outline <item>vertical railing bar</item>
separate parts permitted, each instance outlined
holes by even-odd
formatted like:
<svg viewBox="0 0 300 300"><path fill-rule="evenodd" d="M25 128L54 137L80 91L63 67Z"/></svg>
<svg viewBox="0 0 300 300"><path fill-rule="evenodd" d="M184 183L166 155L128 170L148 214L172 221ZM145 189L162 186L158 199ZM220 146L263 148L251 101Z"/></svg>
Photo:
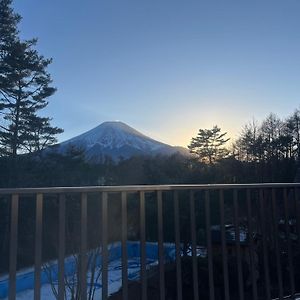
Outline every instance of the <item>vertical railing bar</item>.
<svg viewBox="0 0 300 300"><path fill-rule="evenodd" d="M191 224L190 222L191 227L191 231L192 255L192 261L193 281L193 286L194 300L198 300L199 298L198 285L198 277L197 256L197 247L196 230L195 209L195 205L194 192L190 190L190 214Z"/></svg>
<svg viewBox="0 0 300 300"><path fill-rule="evenodd" d="M297 232L297 236L300 237L300 202L299 195L299 189L297 188L295 188L295 195L296 211L296 216ZM298 238L298 246L300 250L300 239Z"/></svg>
<svg viewBox="0 0 300 300"><path fill-rule="evenodd" d="M285 221L285 229L287 237L288 245L288 257L289 273L290 285L292 299L294 297L295 293L294 271L292 255L292 248L290 236L289 219L289 214L288 199L287 190L285 187L284 192L284 201Z"/></svg>
<svg viewBox="0 0 300 300"><path fill-rule="evenodd" d="M81 298L82 300L86 300L87 298L87 194L82 192L81 197L81 223L80 254L80 286Z"/></svg>
<svg viewBox="0 0 300 300"><path fill-rule="evenodd" d="M240 238L240 233L239 214L238 194L238 192L235 188L234 192L234 199L233 197L234 203L234 214L235 234L235 240L237 256L237 261L238 279L239 295L239 299L242 300L244 299L244 288L243 277L242 262L241 257Z"/></svg>
<svg viewBox="0 0 300 300"><path fill-rule="evenodd" d="M108 234L107 229L108 231L107 225L108 215L107 217L108 209L108 196L107 192L103 192L102 197L102 300L107 300L108 296L108 250L107 246L108 240Z"/></svg>
<svg viewBox="0 0 300 300"><path fill-rule="evenodd" d="M179 209L179 202L178 191L174 191L174 213L175 233L175 238L176 258L176 278L177 296L177 300L182 300L182 284L181 263L181 256L180 235L180 230Z"/></svg>
<svg viewBox="0 0 300 300"><path fill-rule="evenodd" d="M165 287L164 266L164 256L163 235L163 216L162 195L162 191L157 191L157 195L158 223L158 252L159 260L158 258L159 264L159 270L160 290L160 300L164 300L165 298Z"/></svg>
<svg viewBox="0 0 300 300"><path fill-rule="evenodd" d="M262 233L263 254L264 273L265 281L265 287L267 300L271 300L270 286L269 267L269 263L267 245L266 229L265 224L265 216L264 214L266 213L265 206L265 202L264 198L263 191L261 188L259 191L260 212L260 218Z"/></svg>
<svg viewBox="0 0 300 300"><path fill-rule="evenodd" d="M146 300L147 298L147 283L146 264L146 239L145 234L146 236L145 227L145 195L144 191L140 191L140 229L141 249L141 288L142 300Z"/></svg>
<svg viewBox="0 0 300 300"><path fill-rule="evenodd" d="M283 291L282 272L281 266L280 251L278 239L278 217L276 201L276 196L275 189L272 189L272 206L273 216L274 236L275 250L276 260L277 276L279 292L279 299L282 300L283 300Z"/></svg>
<svg viewBox="0 0 300 300"><path fill-rule="evenodd" d="M58 300L64 300L65 288L64 276L65 270L64 262L65 256L65 218L66 202L66 198L64 194L60 194L59 197L59 225L58 240L59 238L58 247L58 278Z"/></svg>
<svg viewBox="0 0 300 300"><path fill-rule="evenodd" d="M210 199L209 190L205 190L205 212L206 228L207 248L208 263L209 287L210 300L214 300L215 298L214 284L213 265L212 245L211 232L210 211Z"/></svg>
<svg viewBox="0 0 300 300"><path fill-rule="evenodd" d="M229 288L228 269L228 262L227 249L226 234L225 225L224 206L224 191L220 189L219 196L220 216L221 233L222 253L223 270L224 288L224 292L225 300L229 300Z"/></svg>
<svg viewBox="0 0 300 300"><path fill-rule="evenodd" d="M40 293L41 285L41 274L42 252L42 233L43 201L43 194L40 194L40 193L36 195L36 214L35 235L35 258L34 279L34 298L35 300L39 300L41 295Z"/></svg>
<svg viewBox="0 0 300 300"><path fill-rule="evenodd" d="M128 264L127 243L127 193L122 191L121 195L122 207L122 292L123 300L128 300Z"/></svg>
<svg viewBox="0 0 300 300"><path fill-rule="evenodd" d="M251 197L251 193L250 189L247 189L246 194L247 192L246 198L247 196L247 209L248 229L248 234L250 250L250 262L251 274L252 288L252 292L253 300L257 300L258 299L257 286L257 282L255 264L255 257L254 244L253 235L254 231L253 229L252 210Z"/></svg>
<svg viewBox="0 0 300 300"><path fill-rule="evenodd" d="M9 254L10 252L9 261L9 300L15 300L16 298L16 278L17 258L18 236L18 216L19 200L19 196L18 194L14 194L12 195L11 204L11 215L10 236L10 243Z"/></svg>

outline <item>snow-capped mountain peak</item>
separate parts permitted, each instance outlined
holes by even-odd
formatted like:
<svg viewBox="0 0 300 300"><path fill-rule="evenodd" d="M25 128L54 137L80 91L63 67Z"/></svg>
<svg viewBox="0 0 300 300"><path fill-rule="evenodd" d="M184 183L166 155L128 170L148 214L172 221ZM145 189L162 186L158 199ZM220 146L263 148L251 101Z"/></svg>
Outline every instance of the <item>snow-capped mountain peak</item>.
<svg viewBox="0 0 300 300"><path fill-rule="evenodd" d="M59 145L59 149L63 152L71 146L80 148L84 150L87 159L100 161L106 156L110 156L112 159L117 160L121 157L126 158L136 155L157 155L155 154L170 155L180 151L178 147L174 147L155 140L143 134L124 123L119 121L111 121L109 122L105 122L94 128L84 133L64 142Z"/></svg>

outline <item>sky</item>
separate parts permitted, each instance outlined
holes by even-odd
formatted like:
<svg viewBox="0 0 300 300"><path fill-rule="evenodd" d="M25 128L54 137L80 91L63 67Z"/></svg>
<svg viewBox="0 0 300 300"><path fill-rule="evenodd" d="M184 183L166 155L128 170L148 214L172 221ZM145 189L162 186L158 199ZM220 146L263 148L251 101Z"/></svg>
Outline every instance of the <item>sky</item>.
<svg viewBox="0 0 300 300"><path fill-rule="evenodd" d="M150 0L14 0L14 8L23 18L19 26L22 38L27 39L38 37L38 51L46 57L53 57L53 62L49 68L54 84L58 90L49 100L49 105L42 113L53 118L52 124L63 128L65 132L58 137L60 142L86 131L105 121L120 120L151 137L172 145L187 146L200 128L211 128L216 124L233 139L237 137L244 125L254 119L260 121L272 112L285 119L300 105L300 0L253 0L249 1L233 0L220 1L214 0Z"/></svg>

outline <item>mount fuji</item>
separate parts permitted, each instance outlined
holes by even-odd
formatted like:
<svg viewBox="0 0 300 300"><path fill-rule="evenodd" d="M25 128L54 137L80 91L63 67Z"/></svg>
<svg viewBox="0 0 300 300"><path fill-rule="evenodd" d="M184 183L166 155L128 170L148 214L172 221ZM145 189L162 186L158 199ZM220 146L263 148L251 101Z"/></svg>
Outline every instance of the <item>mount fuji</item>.
<svg viewBox="0 0 300 300"><path fill-rule="evenodd" d="M127 159L134 156L151 156L160 155L169 156L176 153L186 156L188 155L188 150L182 147L175 147L155 140L139 132L133 128L122 122L116 121L109 122L105 122L94 128L82 134L68 140L57 145L57 149L60 153L64 153L71 148L75 148L83 150L86 160L94 162L102 162L105 157L109 157L114 161L118 161L121 159Z"/></svg>

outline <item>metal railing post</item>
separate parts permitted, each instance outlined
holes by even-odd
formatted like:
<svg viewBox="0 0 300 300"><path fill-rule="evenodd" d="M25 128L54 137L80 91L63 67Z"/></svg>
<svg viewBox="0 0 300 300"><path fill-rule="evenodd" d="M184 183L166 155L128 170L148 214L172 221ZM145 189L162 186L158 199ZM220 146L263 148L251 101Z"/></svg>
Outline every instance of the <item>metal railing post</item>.
<svg viewBox="0 0 300 300"><path fill-rule="evenodd" d="M289 277L290 285L290 290L292 298L294 298L295 292L294 270L292 255L292 249L290 231L290 227L289 212L288 197L287 193L287 189L284 189L284 205L285 225L285 233L287 238L288 258Z"/></svg>
<svg viewBox="0 0 300 300"><path fill-rule="evenodd" d="M174 191L174 214L175 232L175 236L176 266L176 278L177 296L177 300L182 300L182 284L181 263L181 256L180 235L180 227L179 208L179 204L178 191Z"/></svg>
<svg viewBox="0 0 300 300"><path fill-rule="evenodd" d="M121 194L122 208L121 207L122 213L122 243L122 286L123 300L128 300L128 265L127 244L127 196L126 192L122 192Z"/></svg>
<svg viewBox="0 0 300 300"><path fill-rule="evenodd" d="M198 300L199 298L198 283L198 273L197 252L197 245L196 228L195 207L194 191L190 191L190 212L191 238L192 258L192 262L193 282L193 286L194 300Z"/></svg>
<svg viewBox="0 0 300 300"><path fill-rule="evenodd" d="M39 300L41 297L40 293L41 285L41 274L42 252L42 230L43 198L43 194L37 194L36 197L36 216L35 237L35 269L34 296L34 300Z"/></svg>
<svg viewBox="0 0 300 300"><path fill-rule="evenodd" d="M146 300L147 298L147 284L146 263L146 239L145 234L146 236L145 227L145 194L142 190L140 193L140 243L141 263L141 295L142 300Z"/></svg>
<svg viewBox="0 0 300 300"><path fill-rule="evenodd" d="M265 211L265 203L264 194L262 189L259 190L259 192L260 214L260 220L262 232L262 236L263 256L264 274L265 282L265 286L266 296L267 300L271 300L270 284L269 265L269 260L267 244L266 228L264 215Z"/></svg>
<svg viewBox="0 0 300 300"><path fill-rule="evenodd" d="M162 191L158 191L157 194L157 198L158 218L158 251L159 271L160 292L160 300L164 300L165 298L165 284L164 263L164 255L163 234L163 210L162 195Z"/></svg>
<svg viewBox="0 0 300 300"><path fill-rule="evenodd" d="M251 192L248 188L246 192L247 204L248 234L250 250L250 264L251 274L252 290L252 294L253 300L257 300L258 298L257 283L255 263L255 250L254 245L253 230L252 209L251 196Z"/></svg>
<svg viewBox="0 0 300 300"><path fill-rule="evenodd" d="M11 215L10 236L10 247L9 252L10 250L9 265L9 300L15 300L16 298L16 280L17 258L18 236L18 216L19 200L19 196L18 194L14 194L12 195L11 206Z"/></svg>
<svg viewBox="0 0 300 300"><path fill-rule="evenodd" d="M107 192L103 192L102 197L102 300L107 300L108 296L108 250L107 246L108 242L108 227L107 222L108 218L107 213L108 215L108 196Z"/></svg>
<svg viewBox="0 0 300 300"><path fill-rule="evenodd" d="M58 243L58 294L58 300L64 300L65 290L65 285L64 278L65 268L64 264L65 254L65 236L66 238L65 229L65 222L66 198L64 194L60 194L59 197L59 222Z"/></svg>
<svg viewBox="0 0 300 300"><path fill-rule="evenodd" d="M87 298L87 194L82 192L81 197L81 220L80 241L80 274L79 279L80 277L80 290L81 300L86 300Z"/></svg>
<svg viewBox="0 0 300 300"><path fill-rule="evenodd" d="M238 278L239 298L242 300L244 299L244 284L243 277L242 260L241 256L240 237L240 231L239 214L238 193L239 192L235 189L233 192L234 215L235 234L236 256L237 260Z"/></svg>
<svg viewBox="0 0 300 300"><path fill-rule="evenodd" d="M219 195L220 216L221 239L222 249L222 254L223 270L224 290L225 300L229 300L229 288L228 267L227 247L226 236L225 220L224 213L224 194L223 190L220 190Z"/></svg>
<svg viewBox="0 0 300 300"><path fill-rule="evenodd" d="M210 300L214 300L215 298L214 282L213 265L212 241L211 234L210 210L210 195L208 190L206 190L205 193L205 210L206 230L207 247L208 267L209 286L209 290Z"/></svg>
<svg viewBox="0 0 300 300"><path fill-rule="evenodd" d="M281 266L280 249L278 239L279 238L278 233L278 215L277 211L276 194L274 189L272 189L272 212L274 231L274 243L275 249L276 263L277 275L279 294L279 300L283 300L283 290L282 271Z"/></svg>

